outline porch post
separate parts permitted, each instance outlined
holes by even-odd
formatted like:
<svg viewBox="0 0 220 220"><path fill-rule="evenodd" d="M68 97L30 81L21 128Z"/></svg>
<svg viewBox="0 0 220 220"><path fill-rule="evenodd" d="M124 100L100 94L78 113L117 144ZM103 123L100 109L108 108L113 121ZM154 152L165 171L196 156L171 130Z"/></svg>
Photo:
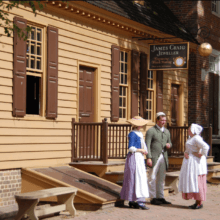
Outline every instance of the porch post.
<svg viewBox="0 0 220 220"><path fill-rule="evenodd" d="M75 118L72 118L72 135L71 142L72 140L71 147L71 154L72 152L71 159L71 163L75 157L75 123L74 125L75 121Z"/></svg>
<svg viewBox="0 0 220 220"><path fill-rule="evenodd" d="M210 148L209 155L212 156L212 126L210 123L209 130L209 142Z"/></svg>
<svg viewBox="0 0 220 220"><path fill-rule="evenodd" d="M108 125L107 118L104 118L104 120L102 120L102 150L103 156L102 154L103 162L103 163L107 164L108 162Z"/></svg>

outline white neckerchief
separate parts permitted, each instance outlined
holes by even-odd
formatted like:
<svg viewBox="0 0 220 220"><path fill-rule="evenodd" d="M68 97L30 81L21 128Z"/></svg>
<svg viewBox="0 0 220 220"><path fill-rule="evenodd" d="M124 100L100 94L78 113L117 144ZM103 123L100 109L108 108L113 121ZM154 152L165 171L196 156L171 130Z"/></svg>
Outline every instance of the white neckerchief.
<svg viewBox="0 0 220 220"><path fill-rule="evenodd" d="M160 132L164 132L164 129L166 128L162 127L163 128L159 127L156 123L157 128L160 130L162 131Z"/></svg>

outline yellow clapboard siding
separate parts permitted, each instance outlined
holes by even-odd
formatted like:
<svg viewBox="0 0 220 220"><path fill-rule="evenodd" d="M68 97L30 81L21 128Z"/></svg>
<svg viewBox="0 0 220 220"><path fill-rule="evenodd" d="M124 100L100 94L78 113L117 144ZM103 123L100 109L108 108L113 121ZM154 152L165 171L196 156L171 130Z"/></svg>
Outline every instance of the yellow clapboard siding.
<svg viewBox="0 0 220 220"><path fill-rule="evenodd" d="M67 150L70 151L71 149L71 144L67 143L68 144L26 144L4 145L0 145L0 152L30 152L37 151L35 152L52 151L60 151L58 150L67 151Z"/></svg>
<svg viewBox="0 0 220 220"><path fill-rule="evenodd" d="M0 103L0 108L1 112L2 110L7 111L12 111L12 103Z"/></svg>
<svg viewBox="0 0 220 220"><path fill-rule="evenodd" d="M110 64L106 66L101 65L103 66L101 66L101 71L107 73L109 73L111 77L111 65Z"/></svg>
<svg viewBox="0 0 220 220"><path fill-rule="evenodd" d="M14 63L3 60L3 58L0 58L0 64L1 68L9 70L12 70L13 68L13 64ZM0 80L0 85L2 85L1 81Z"/></svg>
<svg viewBox="0 0 220 220"><path fill-rule="evenodd" d="M108 85L101 85L101 91L110 92L111 92L111 86L110 85L106 86Z"/></svg>
<svg viewBox="0 0 220 220"><path fill-rule="evenodd" d="M111 111L111 106L109 105L101 105L101 110L104 111Z"/></svg>
<svg viewBox="0 0 220 220"><path fill-rule="evenodd" d="M81 48L84 48L89 49L95 51L101 52L107 54L111 54L111 48L102 47L102 46L101 44L98 48L97 45L91 44L89 41L88 43L80 40L80 37L79 39L75 39L67 37L60 35L59 36L59 40L60 44L65 43L65 45L64 50L67 46L66 45L76 45Z"/></svg>
<svg viewBox="0 0 220 220"><path fill-rule="evenodd" d="M72 118L76 118L76 114L74 115L58 115L58 120L63 121L70 122L71 123L72 122Z"/></svg>
<svg viewBox="0 0 220 220"><path fill-rule="evenodd" d="M107 60L111 60L111 56L110 54L106 54L101 52L99 52L86 48L79 47L74 45L65 44L61 43L59 43L59 49L63 50L68 51L79 53L80 51L80 54L88 55L92 57L102 58L103 59Z"/></svg>
<svg viewBox="0 0 220 220"><path fill-rule="evenodd" d="M0 86L0 94L12 95L13 91L12 92L12 87L4 86Z"/></svg>
<svg viewBox="0 0 220 220"><path fill-rule="evenodd" d="M16 161L27 160L38 159L42 159L65 158L71 157L71 152L69 151L51 151L47 152L43 151L45 152L26 152L8 153L0 153L1 159L1 161L13 161L18 160Z"/></svg>
<svg viewBox="0 0 220 220"><path fill-rule="evenodd" d="M90 33L83 29L84 33L81 34L77 33L76 32L76 30L74 30L75 32L76 33L73 33L67 30L60 29L59 31L59 35L61 36L68 37L72 39L79 39L84 42L90 43L91 44L108 48L111 48L112 43L109 43L105 41L103 41L103 35L101 35L100 39L95 39L94 36L95 33L94 32ZM70 27L72 30L73 28L72 26L71 26ZM92 35L93 37L90 36ZM75 29L75 26L74 28ZM117 45L117 42L116 43Z"/></svg>
<svg viewBox="0 0 220 220"><path fill-rule="evenodd" d="M71 157L67 157L69 158L59 158L51 159L33 160L15 161L9 161L1 162L0 160L0 165L1 169L8 169L17 168L34 167L51 166L69 164L71 161Z"/></svg>
<svg viewBox="0 0 220 220"><path fill-rule="evenodd" d="M67 136L63 137L64 136L57 137L59 136L51 137L52 136L46 137L26 137L12 136L8 137L0 136L0 143L3 144L20 144L37 143L44 143L42 144L49 143L71 143L71 137L69 136Z"/></svg>
<svg viewBox="0 0 220 220"><path fill-rule="evenodd" d="M3 136L38 136L70 136L71 134L71 130L69 129L62 130L58 129L41 129L19 128L0 128L0 135Z"/></svg>
<svg viewBox="0 0 220 220"><path fill-rule="evenodd" d="M11 61L12 63L13 59L13 54L12 53L8 53L0 51L0 59L8 61Z"/></svg>
<svg viewBox="0 0 220 220"><path fill-rule="evenodd" d="M61 115L72 115L76 114L76 109L74 108L64 108L58 107L58 114Z"/></svg>
<svg viewBox="0 0 220 220"><path fill-rule="evenodd" d="M78 60L82 60L86 62L91 62L96 64L109 65L110 65L111 60L106 60L99 58L95 57L91 57L90 55L85 54L81 54L77 52L72 52L60 50L58 52L58 56L67 57L71 58L72 59Z"/></svg>
<svg viewBox="0 0 220 220"><path fill-rule="evenodd" d="M12 152L12 153L19 152L19 153L26 152L31 152L32 154L36 152L54 151L66 151L70 152L71 150L71 144L21 144L16 144L14 145L1 145L0 148L0 156L2 152L3 153L7 153Z"/></svg>
<svg viewBox="0 0 220 220"><path fill-rule="evenodd" d="M0 94L0 103L3 102L12 103L12 95L8 95Z"/></svg>
<svg viewBox="0 0 220 220"><path fill-rule="evenodd" d="M25 128L40 128L44 129L49 128L54 129L58 129L62 128L67 129L71 129L71 122L51 121L47 120L43 121L36 121L25 119L17 119L14 117L10 117L13 119L9 120L3 118L0 123L0 127L4 128L5 127ZM2 112L0 110L0 117Z"/></svg>
<svg viewBox="0 0 220 220"><path fill-rule="evenodd" d="M58 77L61 78L71 80L77 80L77 74L75 73L69 72L71 73L59 71L58 73Z"/></svg>
<svg viewBox="0 0 220 220"><path fill-rule="evenodd" d="M12 79L13 77L13 71L12 70L4 69L0 68L0 75L1 77L10 78Z"/></svg>
<svg viewBox="0 0 220 220"><path fill-rule="evenodd" d="M58 71L65 71L66 72L77 73L77 67L73 66L71 66L64 64L59 64L58 67Z"/></svg>
<svg viewBox="0 0 220 220"><path fill-rule="evenodd" d="M101 79L102 77L102 79L106 79L111 81L111 73L108 73L104 71L102 71Z"/></svg>
<svg viewBox="0 0 220 220"><path fill-rule="evenodd" d="M101 97L104 98L109 98L110 100L111 96L111 92L106 92L102 91L101 93Z"/></svg>
<svg viewBox="0 0 220 220"><path fill-rule="evenodd" d="M2 35L4 36L1 36L0 44L3 45L4 44L13 45L13 38L11 37L7 37L6 35Z"/></svg>
<svg viewBox="0 0 220 220"><path fill-rule="evenodd" d="M72 87L68 87L60 85L58 85L58 92L61 93L78 94L77 93L77 88Z"/></svg>
<svg viewBox="0 0 220 220"><path fill-rule="evenodd" d="M109 79L101 78L101 84L104 85L109 85L107 86L111 85L111 80ZM103 78L104 73L102 76Z"/></svg>
<svg viewBox="0 0 220 220"><path fill-rule="evenodd" d="M58 93L58 100L63 100L76 101L77 99L77 98L76 94L72 94L62 93Z"/></svg>
<svg viewBox="0 0 220 220"><path fill-rule="evenodd" d="M66 64L71 66L75 66L76 68L77 64L77 61L76 60L72 60L72 59L66 57L58 56L58 63Z"/></svg>
<svg viewBox="0 0 220 220"><path fill-rule="evenodd" d="M109 104L110 106L111 103L111 99L105 98L101 98L101 104Z"/></svg>
<svg viewBox="0 0 220 220"><path fill-rule="evenodd" d="M2 44L1 40L0 42L0 51L10 53L12 54L13 52L13 46L11 45L6 44ZM1 37L2 39L2 36Z"/></svg>
<svg viewBox="0 0 220 220"><path fill-rule="evenodd" d="M77 87L77 81L68 79L64 79L60 78L58 80L58 85L62 85L66 86Z"/></svg>
<svg viewBox="0 0 220 220"><path fill-rule="evenodd" d="M109 111L101 111L101 117L106 118L110 118L111 116Z"/></svg>
<svg viewBox="0 0 220 220"><path fill-rule="evenodd" d="M58 100L58 107L75 108L73 107L76 106L76 102L70 101Z"/></svg>

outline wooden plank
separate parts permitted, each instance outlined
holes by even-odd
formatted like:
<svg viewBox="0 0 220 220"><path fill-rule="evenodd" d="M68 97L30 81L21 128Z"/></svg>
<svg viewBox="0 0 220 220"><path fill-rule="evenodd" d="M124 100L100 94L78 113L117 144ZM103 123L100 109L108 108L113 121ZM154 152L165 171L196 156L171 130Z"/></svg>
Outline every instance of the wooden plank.
<svg viewBox="0 0 220 220"><path fill-rule="evenodd" d="M8 95L0 94L0 102L3 102L12 103L12 95Z"/></svg>
<svg viewBox="0 0 220 220"><path fill-rule="evenodd" d="M58 73L58 77L61 78L71 80L77 80L77 73L71 72L67 72L59 71Z"/></svg>
<svg viewBox="0 0 220 220"><path fill-rule="evenodd" d="M65 79L59 78L58 81L58 85L68 86L73 87L77 87L77 81L75 80Z"/></svg>
<svg viewBox="0 0 220 220"><path fill-rule="evenodd" d="M109 104L110 106L111 103L111 99L105 98L101 98L101 104Z"/></svg>
<svg viewBox="0 0 220 220"><path fill-rule="evenodd" d="M24 160L41 159L47 159L62 158L66 158L71 157L71 151L47 151L49 152L43 151L45 152L28 152L6 153L1 153L0 155L2 163L4 161L17 161Z"/></svg>
<svg viewBox="0 0 220 220"><path fill-rule="evenodd" d="M11 70L0 68L0 76L6 78L8 78L12 79L13 77L13 71Z"/></svg>
<svg viewBox="0 0 220 220"><path fill-rule="evenodd" d="M26 117L25 119L20 119L22 118L17 119L13 117L13 118L11 117L10 119L6 119L4 118L0 120L0 127L8 127L25 128L45 128L43 129L49 128L58 129L62 128L66 129L71 128L71 122L70 122L54 121L44 120L44 118L43 118L40 120L30 120ZM2 112L0 110L0 118ZM10 113L11 115L11 112ZM4 114L3 115L4 117Z"/></svg>
<svg viewBox="0 0 220 220"><path fill-rule="evenodd" d="M0 83L0 85L4 86L8 86L12 87L13 83L12 85L12 77L11 79L7 78L1 78ZM1 61L0 59L0 64L1 66L2 62L4 63L4 62L4 61ZM5 63L8 64L9 64L6 60ZM10 67L10 65L7 66ZM4 64L2 64L4 65L6 64Z"/></svg>
<svg viewBox="0 0 220 220"><path fill-rule="evenodd" d="M6 111L11 111L12 113L12 103L1 103L0 106L0 110L3 111L3 110Z"/></svg>
<svg viewBox="0 0 220 220"><path fill-rule="evenodd" d="M31 167L54 166L62 164L69 164L71 161L70 157L68 158L62 158L50 159L34 160L15 161L0 161L0 165L1 169L7 169L20 168Z"/></svg>
<svg viewBox="0 0 220 220"><path fill-rule="evenodd" d="M107 54L106 53L98 52L97 51L86 48L83 48L78 46L67 44L60 43L59 45L59 49L64 51L64 50L66 51L78 53L80 52L80 54L84 55L88 55L92 57L100 58L110 61L111 59L111 53Z"/></svg>
<svg viewBox="0 0 220 220"><path fill-rule="evenodd" d="M65 107L70 108L74 108L75 105L76 107L76 102L72 101L67 100L69 101L63 100L58 100L58 107Z"/></svg>
<svg viewBox="0 0 220 220"><path fill-rule="evenodd" d="M5 44L0 41L0 51L10 53L12 54L13 52L13 46L11 45Z"/></svg>
<svg viewBox="0 0 220 220"><path fill-rule="evenodd" d="M75 87L70 87L59 85L58 86L58 92L61 93L78 94L77 93L77 88Z"/></svg>
<svg viewBox="0 0 220 220"><path fill-rule="evenodd" d="M4 36L1 36L0 43L0 45L8 44L9 45L13 45L13 37L7 37L6 35L2 35Z"/></svg>
<svg viewBox="0 0 220 220"><path fill-rule="evenodd" d="M70 151L71 149L71 144L67 143L68 144L24 144L6 145L0 145L0 151L1 153L16 152L36 152L53 151L60 151L58 150L66 151Z"/></svg>
<svg viewBox="0 0 220 220"><path fill-rule="evenodd" d="M0 86L0 94L3 94L12 95L12 87L6 86ZM0 69L0 71L1 71L1 70Z"/></svg>
<svg viewBox="0 0 220 220"><path fill-rule="evenodd" d="M35 210L36 216L40 216L47 215L54 213L55 213L66 210L66 205L64 204L60 204L62 205L58 205L54 206L41 209L37 210Z"/></svg>
<svg viewBox="0 0 220 220"><path fill-rule="evenodd" d="M111 98L111 93L109 92L102 91L101 93L101 97L104 98L112 99Z"/></svg>
<svg viewBox="0 0 220 220"><path fill-rule="evenodd" d="M13 54L12 53L8 53L0 51L0 59L7 61L13 62Z"/></svg>
<svg viewBox="0 0 220 220"><path fill-rule="evenodd" d="M111 92L111 86L110 85L106 86L108 85L101 85L101 91L110 92Z"/></svg>
<svg viewBox="0 0 220 220"><path fill-rule="evenodd" d="M76 94L72 94L62 93L58 93L58 100L62 100L75 101L77 100L77 98Z"/></svg>
<svg viewBox="0 0 220 220"><path fill-rule="evenodd" d="M59 114L66 115L75 115L76 113L76 108L64 108L58 107L58 114L61 115Z"/></svg>
<svg viewBox="0 0 220 220"><path fill-rule="evenodd" d="M59 56L58 59L58 63L61 64L68 64L66 65L77 67L77 60L73 60L69 58L64 56L65 57Z"/></svg>
<svg viewBox="0 0 220 220"><path fill-rule="evenodd" d="M77 67L73 66L71 66L64 64L59 64L58 67L58 71L62 71L69 72L77 73ZM1 65L1 61L0 63Z"/></svg>
<svg viewBox="0 0 220 220"><path fill-rule="evenodd" d="M72 115L58 115L58 119L61 121L66 121L71 122L72 120L72 118L76 118L76 114Z"/></svg>
<svg viewBox="0 0 220 220"><path fill-rule="evenodd" d="M0 126L0 136L35 136L70 136L71 134L71 130L69 129L42 129L44 128L40 129L20 128L1 128Z"/></svg>
<svg viewBox="0 0 220 220"><path fill-rule="evenodd" d="M38 144L40 143L44 144L49 143L71 143L71 136L57 136L53 137L49 136L50 137L45 137L41 136L39 139L39 137L29 136L31 137L27 137L21 136L23 137L17 136L9 136L11 137L0 136L0 143L3 144L30 144L34 143Z"/></svg>

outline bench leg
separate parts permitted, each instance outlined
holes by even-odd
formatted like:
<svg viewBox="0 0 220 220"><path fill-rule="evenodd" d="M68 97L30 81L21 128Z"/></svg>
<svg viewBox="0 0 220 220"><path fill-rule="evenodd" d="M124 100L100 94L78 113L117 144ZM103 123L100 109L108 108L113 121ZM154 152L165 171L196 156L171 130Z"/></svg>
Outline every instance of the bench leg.
<svg viewBox="0 0 220 220"><path fill-rule="evenodd" d="M18 204L18 212L15 218L15 220L20 220L24 215L25 214L29 215L30 219L33 220L38 220L38 218L35 214L35 211L34 210L36 206L37 205L39 200L38 199L36 200L28 200L20 199L16 199L16 200Z"/></svg>
<svg viewBox="0 0 220 220"><path fill-rule="evenodd" d="M74 198L76 194L74 193L69 194L61 195L57 196L58 202L58 203L63 204L67 205L66 206L66 210L70 212L71 215L75 216L76 212L75 208L73 204Z"/></svg>

